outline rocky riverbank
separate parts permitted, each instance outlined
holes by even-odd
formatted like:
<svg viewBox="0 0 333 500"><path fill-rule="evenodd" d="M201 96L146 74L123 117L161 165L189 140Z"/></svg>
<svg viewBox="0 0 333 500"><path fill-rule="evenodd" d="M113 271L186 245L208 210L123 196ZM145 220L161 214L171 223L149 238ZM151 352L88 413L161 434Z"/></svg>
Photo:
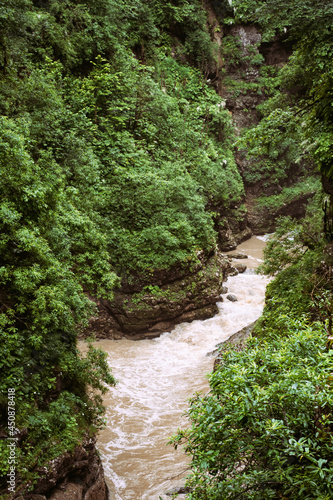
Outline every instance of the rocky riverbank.
<svg viewBox="0 0 333 500"><path fill-rule="evenodd" d="M72 453L66 453L56 458L40 471L40 478L35 485L33 494L25 494L23 495L18 492L13 498L17 500L108 500L109 496L107 486L105 482L103 468L95 447L96 439L87 439L84 443L76 448Z"/></svg>
<svg viewBox="0 0 333 500"><path fill-rule="evenodd" d="M190 322L198 319L202 320L214 316L218 311L217 302L221 301L223 283L226 279L231 268L230 259L219 253L206 257L202 252L195 266L176 267L163 271L154 271L148 275L136 275L122 280L121 288L116 291L114 300L95 299L98 309L98 315L91 318L89 326L82 334L82 338L93 334L97 338L106 338L115 339L125 337L138 340L144 338L152 338L158 336L163 332L170 331L175 325L185 321Z"/></svg>
<svg viewBox="0 0 333 500"><path fill-rule="evenodd" d="M252 323L238 331L234 334L229 337L226 341L220 343L215 347L218 348L207 355L217 355L214 362L214 371L216 370L221 361L221 353L223 349L227 348L227 346L232 346L235 350L240 350L244 349L245 345L244 341L249 338L255 326L256 322L252 322Z"/></svg>

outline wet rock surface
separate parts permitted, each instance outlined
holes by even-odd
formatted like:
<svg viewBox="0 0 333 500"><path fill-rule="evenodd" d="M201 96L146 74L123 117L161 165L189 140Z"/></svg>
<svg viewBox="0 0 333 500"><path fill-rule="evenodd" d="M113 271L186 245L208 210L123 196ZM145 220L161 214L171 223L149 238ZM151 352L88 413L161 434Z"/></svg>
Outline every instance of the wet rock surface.
<svg viewBox="0 0 333 500"><path fill-rule="evenodd" d="M248 257L247 255L239 252L235 252L237 253L232 253L228 254L228 257L234 259L247 259Z"/></svg>
<svg viewBox="0 0 333 500"><path fill-rule="evenodd" d="M246 271L247 267L246 265L242 263L236 262L237 263L232 263L232 266L239 272L237 273L242 273Z"/></svg>
<svg viewBox="0 0 333 500"><path fill-rule="evenodd" d="M222 288L230 265L229 260L218 252L207 259L201 254L200 260L192 269L176 268L162 272L156 271L148 276L131 276L130 280L124 280L121 289L117 291L113 301L100 300L96 301L99 311L99 316L91 319L89 328L84 332L84 337L94 333L97 338L111 338L116 339L124 336L133 339L152 338L158 336L163 332L169 331L177 324L185 321L190 322L198 319L202 320L214 316L218 311L217 302L221 301Z"/></svg>
<svg viewBox="0 0 333 500"><path fill-rule="evenodd" d="M248 227L246 215L244 214L241 220L234 210L230 210L224 217L220 213L220 218L215 228L218 234L218 243L219 249L223 252L230 251L236 249L237 245L250 238L253 234L252 230Z"/></svg>
<svg viewBox="0 0 333 500"><path fill-rule="evenodd" d="M229 275L227 276L237 276L239 274L237 269L233 266L231 266L228 270L227 274Z"/></svg>
<svg viewBox="0 0 333 500"><path fill-rule="evenodd" d="M34 493L15 496L16 500L108 500L108 490L105 482L103 468L95 447L95 439L88 439L82 445L77 447L73 453L66 453L56 458L40 470L40 478L37 482L34 488Z"/></svg>
<svg viewBox="0 0 333 500"><path fill-rule="evenodd" d="M228 298L226 299L232 302L236 302L238 301L237 297L233 294L228 294L226 298Z"/></svg>

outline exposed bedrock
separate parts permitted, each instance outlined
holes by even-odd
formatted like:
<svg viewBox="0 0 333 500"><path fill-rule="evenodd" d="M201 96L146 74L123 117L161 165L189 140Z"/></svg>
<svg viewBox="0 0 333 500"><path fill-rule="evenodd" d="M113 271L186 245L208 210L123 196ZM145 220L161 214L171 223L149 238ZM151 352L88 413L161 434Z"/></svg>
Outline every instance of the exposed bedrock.
<svg viewBox="0 0 333 500"><path fill-rule="evenodd" d="M272 210L262 206L258 207L249 200L247 205L248 209L247 218L247 222L254 234L263 234L273 232L275 231L276 223L276 219L281 216L289 216L294 219L299 220L305 216L306 212L306 208L309 201L314 195L316 193L306 193L301 195L273 211Z"/></svg>
<svg viewBox="0 0 333 500"><path fill-rule="evenodd" d="M99 316L91 318L89 328L84 332L84 336L94 334L99 338L120 338L124 336L134 339L154 337L166 331L170 331L175 325L181 322L190 322L198 319L202 320L211 317L218 312L217 302L221 301L223 283L226 279L230 264L228 259L218 253L206 258L202 253L196 266L178 267L163 271L155 271L146 275L133 275L128 278L124 278L120 289L116 291L114 301L96 300L99 312Z"/></svg>
<svg viewBox="0 0 333 500"><path fill-rule="evenodd" d="M225 78L226 85L221 87L220 94L226 101L226 107L231 113L236 135L240 135L242 131L258 124L261 117L257 107L267 98L260 84L260 64L256 65L255 60L255 55L264 57L264 65L277 69L284 66L292 52L292 47L284 42L282 38L276 37L271 43L262 43L259 27L251 25L234 25L226 31L225 35L230 35L239 41L241 56L239 63L227 67ZM265 163L267 157L252 158L248 157L245 150L238 150L236 154L236 162L244 183L245 193L245 205L247 212L242 222L241 230L261 234L274 231L276 219L282 215L288 215L296 219L304 217L308 201L314 195L315 189L311 192L301 193L293 198L286 200L283 206L277 206L276 209L268 208L257 202L260 197L265 196L279 195L284 188L297 184L304 175L304 170L311 170L311 165L305 165L301 162L297 163L290 163L287 175L277 184L272 175L270 169L263 169L260 175L260 180L250 173L256 170L253 166L259 161ZM231 230L220 237L220 246L223 251L233 249L233 244L241 242L233 237L235 222L227 215L227 224Z"/></svg>
<svg viewBox="0 0 333 500"><path fill-rule="evenodd" d="M239 210L229 210L228 214L224 216L221 215L216 221L215 228L218 234L218 243L219 249L223 252L234 250L242 242L250 238L253 234L252 229L248 226L247 215L244 211L243 215Z"/></svg>
<svg viewBox="0 0 333 500"><path fill-rule="evenodd" d="M32 493L22 495L18 493L15 496L15 500L109 500L108 489L105 482L103 468L95 447L96 439L91 438L85 441L81 446L77 446L74 452L61 455L49 463L47 467L43 467L40 471L40 478L37 482Z"/></svg>

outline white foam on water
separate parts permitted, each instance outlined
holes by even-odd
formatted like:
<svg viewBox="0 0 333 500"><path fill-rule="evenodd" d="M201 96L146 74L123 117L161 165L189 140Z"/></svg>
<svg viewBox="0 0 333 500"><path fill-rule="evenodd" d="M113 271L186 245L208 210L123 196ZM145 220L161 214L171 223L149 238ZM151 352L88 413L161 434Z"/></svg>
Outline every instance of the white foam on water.
<svg viewBox="0 0 333 500"><path fill-rule="evenodd" d="M103 340L96 344L108 352L110 365L119 383L105 396L107 427L100 433L98 442L112 499L121 500L157 500L160 495L163 499L166 491L183 484L189 462L182 450L175 450L167 443L171 435L175 433L178 427L188 426L188 422L184 413L188 407L188 400L198 391L206 392L209 388L206 374L213 369L214 357L206 355L215 349L216 344L225 340L233 334L256 320L263 310L265 289L268 279L260 275L244 273L228 279L225 284L228 288L228 292L237 296L237 302L230 302L223 294L223 302L219 303L219 313L210 319L177 325L173 331L152 340L132 341L124 339L119 341ZM174 477L182 471L186 471L178 477ZM244 242L241 250L244 251Z"/></svg>

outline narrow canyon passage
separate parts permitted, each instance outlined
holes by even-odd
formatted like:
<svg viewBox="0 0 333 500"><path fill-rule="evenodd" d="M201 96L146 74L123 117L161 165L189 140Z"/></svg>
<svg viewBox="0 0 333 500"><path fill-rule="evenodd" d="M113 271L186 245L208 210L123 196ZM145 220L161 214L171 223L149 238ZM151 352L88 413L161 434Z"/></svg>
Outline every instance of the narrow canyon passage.
<svg viewBox="0 0 333 500"><path fill-rule="evenodd" d="M197 392L209 390L206 376L213 368L214 356L206 356L220 342L257 319L262 312L267 278L253 273L262 257L262 251L265 245L264 237L254 237L239 246L236 250L246 253L250 258L242 261L249 267L246 273L228 278L226 284L229 293L236 295L238 302L229 302L224 294L224 302L219 303L219 313L211 319L180 324L173 331L153 340L143 340L135 342L130 340L105 340L95 343L108 352L110 365L119 383L104 396L107 409L107 427L99 434L98 447L102 456L107 483L113 500L158 500L159 496L166 499L165 492L183 484L189 461L181 449L176 451L167 443L171 435L180 427L188 425L184 413L188 407L188 399Z"/></svg>

